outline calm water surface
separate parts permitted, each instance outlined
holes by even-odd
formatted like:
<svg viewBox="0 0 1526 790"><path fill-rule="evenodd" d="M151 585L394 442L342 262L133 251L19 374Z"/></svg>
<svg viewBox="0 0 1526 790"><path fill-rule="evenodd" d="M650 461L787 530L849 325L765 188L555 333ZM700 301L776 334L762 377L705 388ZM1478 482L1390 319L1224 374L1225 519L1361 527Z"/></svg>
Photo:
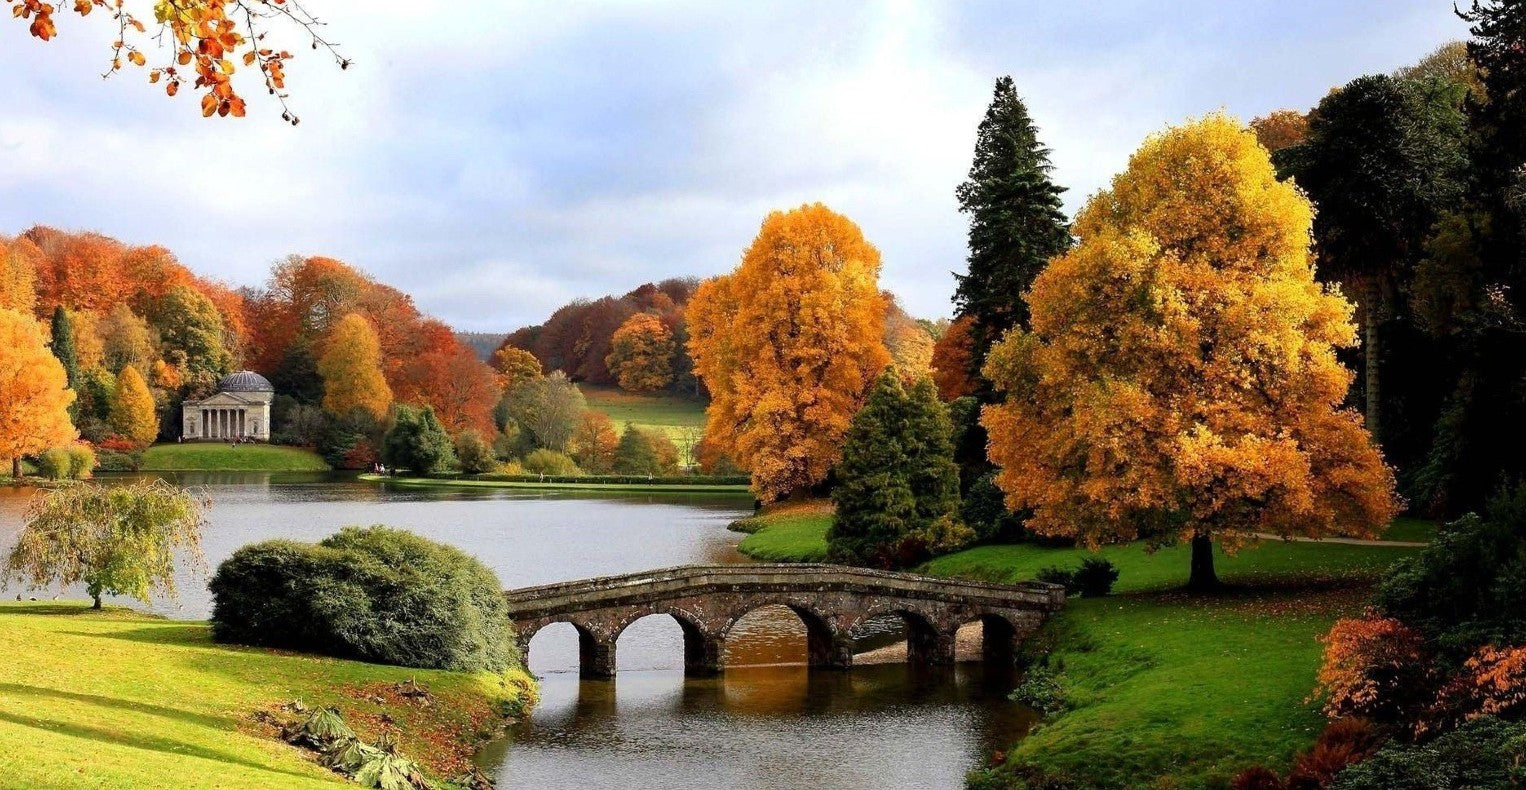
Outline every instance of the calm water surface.
<svg viewBox="0 0 1526 790"><path fill-rule="evenodd" d="M641 619L622 633L617 648L618 678L612 681L579 681L576 634L568 624L542 628L530 645L530 668L541 680L541 703L530 719L484 750L478 762L505 788L933 788L961 786L964 773L1024 730L1032 720L1022 707L1004 700L1014 678L976 663L938 671L917 671L900 664L859 667L847 672L806 672L804 625L785 608L754 611L738 623L726 648L727 672L718 678L686 679L682 671L682 635L675 621L663 615ZM314 542L347 525L388 524L457 546L483 560L509 588L690 563L748 562L734 550L740 536L724 527L751 510L750 498L711 495L628 495L605 497L568 493L386 488L339 474L212 473L167 476L205 493L213 502L202 545L211 568L244 543L278 537ZM204 575L181 568L179 601L159 600L149 608L171 617L201 619L211 610ZM32 491L0 487L0 550L8 549L20 528ZM887 619L859 637L864 650L900 639L900 624ZM58 590L26 592L47 599ZM79 589L62 591L65 597L84 597Z"/></svg>

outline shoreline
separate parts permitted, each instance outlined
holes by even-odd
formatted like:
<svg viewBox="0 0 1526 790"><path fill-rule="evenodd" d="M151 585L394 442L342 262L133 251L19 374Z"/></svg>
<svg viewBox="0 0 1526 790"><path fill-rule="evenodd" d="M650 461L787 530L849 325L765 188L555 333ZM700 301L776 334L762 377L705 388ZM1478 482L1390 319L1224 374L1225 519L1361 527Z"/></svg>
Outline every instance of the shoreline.
<svg viewBox="0 0 1526 790"><path fill-rule="evenodd" d="M589 482L585 483L518 481L409 477L395 477L371 473L362 473L357 478L363 481L417 487L437 487L534 490L577 490L631 493L684 493L738 495L749 495L749 488L744 485L711 484L615 483Z"/></svg>

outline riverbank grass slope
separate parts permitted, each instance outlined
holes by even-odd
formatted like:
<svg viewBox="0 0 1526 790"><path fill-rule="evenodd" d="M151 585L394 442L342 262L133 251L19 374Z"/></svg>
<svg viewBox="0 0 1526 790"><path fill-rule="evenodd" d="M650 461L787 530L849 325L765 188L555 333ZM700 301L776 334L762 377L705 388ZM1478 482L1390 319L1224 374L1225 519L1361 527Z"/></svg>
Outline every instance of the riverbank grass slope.
<svg viewBox="0 0 1526 790"><path fill-rule="evenodd" d="M502 675L407 669L279 651L212 644L206 623L167 620L122 609L90 610L87 603L0 603L0 775L0 786L37 788L94 787L117 788L321 788L355 786L275 737L275 729L255 717L295 698L310 706L335 705L363 738L373 740L385 730L395 733L401 752L420 760L439 778L463 771L480 738L533 700L533 681L521 670ZM432 697L427 705L396 694L397 684L411 680L427 687Z"/></svg>
<svg viewBox="0 0 1526 790"><path fill-rule="evenodd" d="M769 505L754 516L736 521L729 527L735 531L750 533L737 545L740 552L760 561L773 562L822 562L827 558L826 532L832 523L833 509L830 501L814 500L803 502L785 502Z"/></svg>
<svg viewBox="0 0 1526 790"><path fill-rule="evenodd" d="M1151 553L1141 544L1109 546L1099 552L1025 544L981 546L938 558L917 569L932 575L1011 583L1031 579L1045 567L1074 568L1086 557L1102 556L1121 570L1114 596L1072 599L1032 642L1060 674L1068 709L1013 745L987 787L1006 787L1010 766L1027 765L1096 788L1172 787L1186 789L1224 787L1241 770L1257 763L1286 769L1297 752L1310 746L1324 722L1310 696L1321 657L1320 637L1336 619L1361 613L1374 580L1395 562L1418 551L1407 545L1359 545L1263 540L1229 555L1219 548L1215 564L1227 589L1210 595L1181 593L1189 572L1189 547L1171 546ZM738 548L754 558L775 561L814 561L826 556L825 534L832 521L830 502L776 504L732 527L750 533ZM1436 527L1428 522L1400 518L1383 537L1391 541L1429 541Z"/></svg>
<svg viewBox="0 0 1526 790"><path fill-rule="evenodd" d="M327 471L330 467L313 451L301 448L262 444L243 444L234 446L223 443L197 443L157 444L144 451L142 467L143 471Z"/></svg>

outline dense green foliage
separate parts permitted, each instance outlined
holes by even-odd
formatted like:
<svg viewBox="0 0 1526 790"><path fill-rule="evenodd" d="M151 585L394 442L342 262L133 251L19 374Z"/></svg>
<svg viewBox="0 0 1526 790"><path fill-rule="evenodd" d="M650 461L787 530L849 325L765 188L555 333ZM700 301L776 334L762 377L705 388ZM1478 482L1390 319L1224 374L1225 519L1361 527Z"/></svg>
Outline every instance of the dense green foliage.
<svg viewBox="0 0 1526 790"><path fill-rule="evenodd" d="M1432 741L1421 744L1390 743L1370 758L1343 771L1331 786L1332 790L1431 790L1438 788L1511 788L1526 782L1526 722L1508 722L1486 715Z"/></svg>
<svg viewBox="0 0 1526 790"><path fill-rule="evenodd" d="M1432 644L1453 661L1459 661L1481 645L1526 645L1526 485L1494 497L1483 515L1470 514L1442 528L1430 546L1416 556L1397 565L1381 585L1376 601L1382 613L1420 631Z"/></svg>
<svg viewBox="0 0 1526 790"><path fill-rule="evenodd" d="M556 476L578 476L580 471L575 462L564 453L544 448L538 448L526 454L520 463L525 472L529 474Z"/></svg>
<svg viewBox="0 0 1526 790"><path fill-rule="evenodd" d="M903 567L958 546L967 530L956 520L959 503L958 469L954 462L950 419L930 380L923 378L909 392L904 389L898 375L887 370L876 382L863 408L855 415L843 445L842 458L835 469L836 484L832 492L837 517L825 536L832 561L886 568Z"/></svg>
<svg viewBox="0 0 1526 790"><path fill-rule="evenodd" d="M419 408L401 404L394 407L389 426L382 440L381 460L390 467L406 469L425 474L447 471L457 465L451 439L439 422L432 407Z"/></svg>
<svg viewBox="0 0 1526 790"><path fill-rule="evenodd" d="M612 471L615 475L632 476L672 476L678 473L679 452L671 440L665 435L656 431L627 424L616 446Z"/></svg>
<svg viewBox="0 0 1526 790"><path fill-rule="evenodd" d="M519 662L499 580L484 564L459 550L400 530L378 527L345 529L315 545L282 540L267 541L241 548L219 566L209 585L213 595L212 634L218 641L280 647L407 666L462 670L504 671Z"/></svg>
<svg viewBox="0 0 1526 790"><path fill-rule="evenodd" d="M61 305L54 308L50 328L50 350L64 368L68 384L72 388L78 386L80 370L73 334L72 322L65 308Z"/></svg>
<svg viewBox="0 0 1526 790"><path fill-rule="evenodd" d="M160 334L166 357L179 353L188 374L203 373L213 378L224 376L232 370L232 356L225 346L223 320L216 307L204 294L186 285L178 285L169 289L156 305L151 317Z"/></svg>
<svg viewBox="0 0 1526 790"><path fill-rule="evenodd" d="M1061 198L1064 189L1055 185L1050 178L1049 150L1039 141L1037 130L1009 75L997 79L991 103L978 129L974 157L967 179L956 191L961 211L969 216L967 273L959 276L954 300L957 314L972 316L971 374L978 376L990 347L1011 327L1026 325L1027 308L1020 297L1050 258L1069 248L1071 240Z"/></svg>
<svg viewBox="0 0 1526 790"><path fill-rule="evenodd" d="M477 430L466 429L456 438L454 449L458 462L463 472L470 474L478 474L492 471L497 465L497 461L489 444Z"/></svg>
<svg viewBox="0 0 1526 790"><path fill-rule="evenodd" d="M586 400L575 384L558 370L549 375L526 380L505 393L500 415L514 422L533 442L535 447L564 452L586 405Z"/></svg>

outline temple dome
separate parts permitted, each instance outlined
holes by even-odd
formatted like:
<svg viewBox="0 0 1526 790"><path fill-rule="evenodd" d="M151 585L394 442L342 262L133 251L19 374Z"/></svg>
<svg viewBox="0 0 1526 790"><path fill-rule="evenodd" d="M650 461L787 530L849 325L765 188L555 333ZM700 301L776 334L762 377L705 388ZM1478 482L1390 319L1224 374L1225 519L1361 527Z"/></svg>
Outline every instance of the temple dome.
<svg viewBox="0 0 1526 790"><path fill-rule="evenodd" d="M270 381L263 376L252 371L245 370L233 373L221 379L217 386L219 392L273 392L274 388Z"/></svg>

